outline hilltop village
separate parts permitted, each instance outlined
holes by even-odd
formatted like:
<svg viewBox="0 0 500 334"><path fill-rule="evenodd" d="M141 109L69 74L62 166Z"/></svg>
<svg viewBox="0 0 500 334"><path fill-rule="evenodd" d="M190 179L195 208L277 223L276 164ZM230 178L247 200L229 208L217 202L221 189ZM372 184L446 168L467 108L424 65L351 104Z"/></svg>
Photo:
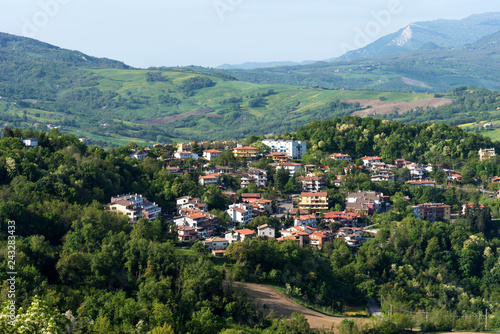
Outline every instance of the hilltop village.
<svg viewBox="0 0 500 334"><path fill-rule="evenodd" d="M164 211L155 203L151 203L141 194L118 195L106 206L107 210L124 214L132 224L143 218L154 220L161 211L164 216L172 225L172 232L177 234L178 241L187 244L200 241L213 256L223 256L229 244L254 238L272 238L279 242L293 240L301 246L322 248L326 242L342 239L351 247L357 247L377 233L377 228L372 228L372 217L378 213L388 212L396 205L412 205L412 212L416 218L432 222L440 220L453 221L457 216L484 209L482 204L465 202L454 206L433 202L413 202L409 196L394 199L375 188L346 193L344 202L339 202L339 194L346 183L370 180L373 185L394 180L423 193L427 187L439 192L462 184L462 173L445 164L428 164L424 165L401 158L388 162L377 156L352 157L342 152L332 153L324 157L329 162L325 165L305 164L301 159L307 152L307 141L274 139L265 139L248 146L234 141L226 141L179 143L170 157L164 159L164 170L170 174L179 175L189 173L196 175L199 186L207 187L219 194L226 205L222 210L210 210L210 205L195 197L183 196L175 199L175 207ZM144 160L153 148L131 149L129 159ZM493 147L477 151L479 162L497 156ZM495 176L488 179L488 183L500 183L500 177ZM500 195L490 190L491 197Z"/></svg>

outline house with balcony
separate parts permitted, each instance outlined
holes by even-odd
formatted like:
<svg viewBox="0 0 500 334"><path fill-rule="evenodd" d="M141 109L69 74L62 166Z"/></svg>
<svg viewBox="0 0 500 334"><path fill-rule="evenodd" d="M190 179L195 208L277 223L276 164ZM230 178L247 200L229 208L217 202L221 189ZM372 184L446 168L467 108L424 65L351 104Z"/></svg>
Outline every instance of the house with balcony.
<svg viewBox="0 0 500 334"><path fill-rule="evenodd" d="M244 146L240 147L237 147L233 149L234 155L235 157L250 158L254 158L258 157L258 156L259 149L254 147L248 146Z"/></svg>
<svg viewBox="0 0 500 334"><path fill-rule="evenodd" d="M324 211L328 211L328 196L326 192L302 192L300 197L300 201L297 207L302 210L309 210L313 212Z"/></svg>
<svg viewBox="0 0 500 334"><path fill-rule="evenodd" d="M349 154L335 153L330 155L329 154L329 159L330 158L336 161L351 161L351 158Z"/></svg>
<svg viewBox="0 0 500 334"><path fill-rule="evenodd" d="M326 186L325 178L321 176L317 176L307 175L309 176L299 177L299 179L302 184L302 191L307 192L319 192L327 187Z"/></svg>
<svg viewBox="0 0 500 334"><path fill-rule="evenodd" d="M317 217L314 215L303 215L296 217L294 220L294 226L310 226L314 228L316 228L317 224Z"/></svg>
<svg viewBox="0 0 500 334"><path fill-rule="evenodd" d="M300 172L302 168L302 164L298 163L290 162L287 162L283 163L274 163L268 164L271 166L276 168L276 170L283 169L285 169L289 171L291 177L292 177L296 174L300 173Z"/></svg>
<svg viewBox="0 0 500 334"><path fill-rule="evenodd" d="M187 226L180 226L177 228L178 232L178 240L182 242L183 241L194 241L198 240L198 235L195 228Z"/></svg>
<svg viewBox="0 0 500 334"><path fill-rule="evenodd" d="M219 178L220 174L216 174L210 174L203 176L199 176L199 184L203 186L204 186L213 185L211 184L217 185L219 182Z"/></svg>
<svg viewBox="0 0 500 334"><path fill-rule="evenodd" d="M420 219L425 220L433 222L440 219L450 219L450 214L451 206L441 203L426 203L424 204L420 204L413 207L413 212L419 220Z"/></svg>
<svg viewBox="0 0 500 334"><path fill-rule="evenodd" d="M242 241L246 240L250 240L255 236L255 232L249 229L235 229L237 230L232 230L228 231L225 235L225 239L230 243Z"/></svg>
<svg viewBox="0 0 500 334"><path fill-rule="evenodd" d="M254 217L253 212L253 208L251 205L244 203L236 203L238 204L234 204L230 205L228 210L226 210L227 214L228 214L231 221L235 224L239 225L243 225L251 221Z"/></svg>

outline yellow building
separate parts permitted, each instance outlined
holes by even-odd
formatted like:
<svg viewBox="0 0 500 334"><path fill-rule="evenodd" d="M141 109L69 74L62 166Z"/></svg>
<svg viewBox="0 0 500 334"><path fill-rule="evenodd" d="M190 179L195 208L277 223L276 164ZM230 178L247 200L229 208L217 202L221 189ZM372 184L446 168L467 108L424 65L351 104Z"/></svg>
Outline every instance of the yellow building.
<svg viewBox="0 0 500 334"><path fill-rule="evenodd" d="M314 193L306 192L301 193L300 201L298 205L300 210L307 210L311 209L312 212L328 210L328 197L326 192L318 192Z"/></svg>
<svg viewBox="0 0 500 334"><path fill-rule="evenodd" d="M238 147L234 148L234 156L237 157L249 158L253 158L257 157L259 149L254 147L246 146L242 146L244 147Z"/></svg>

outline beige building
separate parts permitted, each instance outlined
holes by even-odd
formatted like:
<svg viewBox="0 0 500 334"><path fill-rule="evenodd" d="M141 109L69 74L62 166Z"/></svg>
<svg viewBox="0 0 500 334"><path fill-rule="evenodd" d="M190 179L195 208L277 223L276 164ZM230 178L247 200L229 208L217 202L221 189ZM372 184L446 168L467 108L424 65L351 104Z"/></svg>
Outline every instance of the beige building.
<svg viewBox="0 0 500 334"><path fill-rule="evenodd" d="M430 221L432 222L442 218L450 219L450 212L451 206L441 203L426 203L424 204L420 204L413 207L413 211L417 218L420 219Z"/></svg>
<svg viewBox="0 0 500 334"><path fill-rule="evenodd" d="M257 157L259 149L254 147L246 146L241 146L243 147L238 147L234 148L234 156L237 157L249 158L253 158Z"/></svg>
<svg viewBox="0 0 500 334"><path fill-rule="evenodd" d="M328 210L328 197L326 192L318 192L314 193L308 192L302 192L301 195L299 205L299 209L306 210L312 210L313 212L320 211L324 211Z"/></svg>
<svg viewBox="0 0 500 334"><path fill-rule="evenodd" d="M492 148L488 149L480 149L478 152L480 162L481 161L492 158L492 157L496 156L495 149L496 148Z"/></svg>

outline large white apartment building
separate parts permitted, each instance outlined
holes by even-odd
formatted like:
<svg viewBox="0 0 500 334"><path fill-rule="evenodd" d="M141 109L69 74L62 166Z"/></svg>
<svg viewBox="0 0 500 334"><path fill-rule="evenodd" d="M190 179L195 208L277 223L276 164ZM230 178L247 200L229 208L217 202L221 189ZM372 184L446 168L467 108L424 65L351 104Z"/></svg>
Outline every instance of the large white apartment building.
<svg viewBox="0 0 500 334"><path fill-rule="evenodd" d="M284 140L273 140L267 139L262 141L263 144L270 147L272 152L280 152L290 156L294 159L301 159L306 152L306 141Z"/></svg>

